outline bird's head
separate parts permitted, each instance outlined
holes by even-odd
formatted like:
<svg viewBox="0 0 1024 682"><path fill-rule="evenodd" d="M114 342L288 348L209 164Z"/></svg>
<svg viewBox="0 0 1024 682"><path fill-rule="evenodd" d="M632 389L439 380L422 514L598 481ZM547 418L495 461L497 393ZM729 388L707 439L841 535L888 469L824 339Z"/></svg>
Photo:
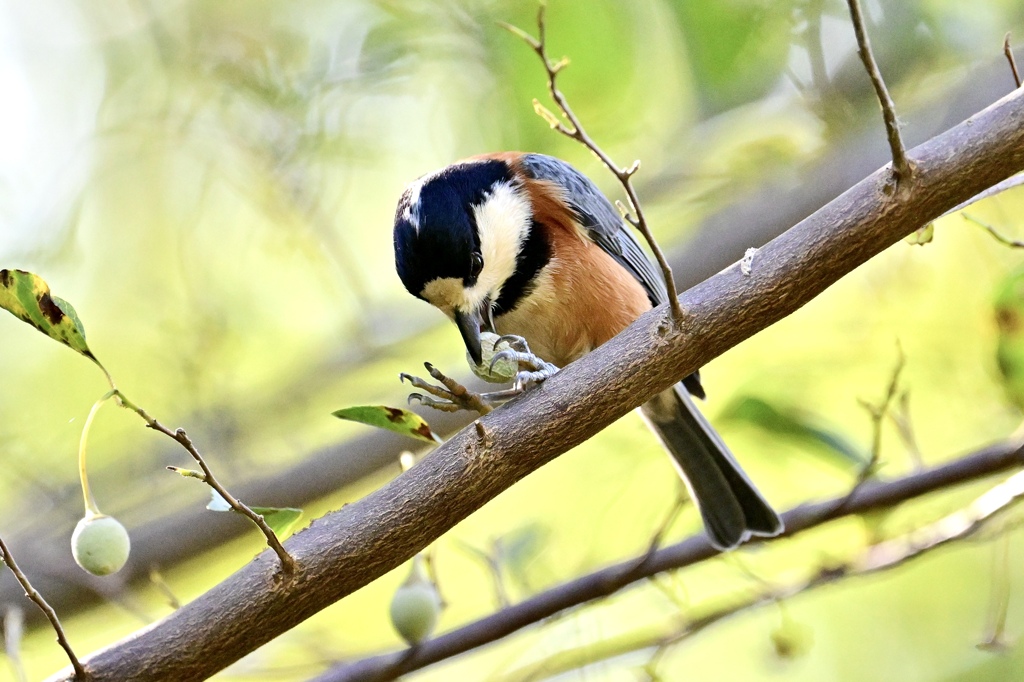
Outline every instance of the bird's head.
<svg viewBox="0 0 1024 682"><path fill-rule="evenodd" d="M536 273L524 271L526 244L530 239L533 217L529 199L518 174L505 159L480 158L458 163L421 178L407 188L399 201L395 217L394 242L397 271L407 291L434 305L456 322L471 358L479 365L481 358L480 332L494 330L493 315L511 309L524 293L523 279Z"/></svg>

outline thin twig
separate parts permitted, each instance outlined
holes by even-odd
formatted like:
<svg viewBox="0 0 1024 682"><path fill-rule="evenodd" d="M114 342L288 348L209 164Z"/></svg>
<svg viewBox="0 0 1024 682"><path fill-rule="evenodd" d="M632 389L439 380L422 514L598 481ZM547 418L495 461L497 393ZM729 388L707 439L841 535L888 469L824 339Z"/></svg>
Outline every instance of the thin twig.
<svg viewBox="0 0 1024 682"><path fill-rule="evenodd" d="M554 130L581 143L599 158L602 162L617 178L625 191L633 217L627 213L624 218L641 232L655 257L663 274L673 319L680 320L683 314L671 269L665 256L650 230L637 194L630 180L639 168L640 162L636 161L628 168L619 167L597 144L586 132L580 121L571 108L565 96L556 85L557 74L570 63L566 57L554 63L548 57L546 39L545 4L541 3L537 14L538 37L534 38L521 29L503 22L499 24L528 44L541 60L546 71L549 94L570 126L566 125L534 99L534 109Z"/></svg>
<svg viewBox="0 0 1024 682"><path fill-rule="evenodd" d="M926 468L922 452L916 438L910 414L909 401L909 391L905 390L899 395L898 407L890 410L889 415L896 428L899 436L914 466L915 470L920 471Z"/></svg>
<svg viewBox="0 0 1024 682"><path fill-rule="evenodd" d="M114 393L121 405L139 415L146 423L148 427L173 439L186 449L201 468L203 475L202 480L214 490L237 512L249 518L264 533L268 545L277 555L281 563L283 573L287 576L294 574L296 567L296 561L286 550L274 531L266 522L262 515L256 513L252 509L236 498L216 479L209 466L191 441L184 429L179 428L173 431L148 414L145 410L128 400L120 391L115 389Z"/></svg>
<svg viewBox="0 0 1024 682"><path fill-rule="evenodd" d="M680 490L671 508L657 528L650 539L645 557L652 555L660 548L668 531L678 518L680 513L684 510L691 500L680 480L679 485Z"/></svg>
<svg viewBox="0 0 1024 682"><path fill-rule="evenodd" d="M1021 78L1016 64L1015 59L1010 43L1010 34L1008 31L1004 38L1004 42L1003 46L1004 50L1004 54L1008 60L1016 87L1020 88L1022 84Z"/></svg>
<svg viewBox="0 0 1024 682"><path fill-rule="evenodd" d="M998 241L1003 244L1012 248L1024 248L1024 241L1017 240L1006 237L997 231L994 227L967 213L962 213L963 218L968 221L977 225L985 230Z"/></svg>
<svg viewBox="0 0 1024 682"><path fill-rule="evenodd" d="M19 568L13 556L4 542L0 537L0 555L5 563L12 572L25 591L25 595L36 604L50 622L56 633L58 643L65 651L75 672L76 679L83 681L89 679L89 674L77 657L71 647L56 613L37 590L33 587L27 577Z"/></svg>
<svg viewBox="0 0 1024 682"><path fill-rule="evenodd" d="M859 0L847 0L858 45L858 52L872 82L882 110L884 122L893 160L893 170L897 186L898 187L910 181L912 170L900 132L894 105L873 55L869 39L864 24L864 20Z"/></svg>
<svg viewBox="0 0 1024 682"><path fill-rule="evenodd" d="M266 522L263 516L255 512L249 507L235 497L216 479L209 466L190 440L184 429L179 428L173 432L158 421L153 420L150 427L172 438L181 444L197 462L205 475L205 483L215 490L236 511L246 516L255 523L264 534L268 544L278 556L281 562L283 572L288 575L293 574L296 566L294 558L288 553L274 531Z"/></svg>
<svg viewBox="0 0 1024 682"><path fill-rule="evenodd" d="M150 566L148 577L150 582L163 596L172 609L177 609L181 607L181 602L170 588L163 576L158 566L154 564Z"/></svg>
<svg viewBox="0 0 1024 682"><path fill-rule="evenodd" d="M890 375L890 379L885 394L879 403L873 404L863 400L858 401L868 411L872 425L872 440L869 461L860 470L854 484L842 503L844 505L848 503L863 484L872 478L877 470L881 455L881 449L882 429L885 417L890 412L890 407L898 392L900 376L905 365L906 359L901 346L897 344L898 356L897 361Z"/></svg>

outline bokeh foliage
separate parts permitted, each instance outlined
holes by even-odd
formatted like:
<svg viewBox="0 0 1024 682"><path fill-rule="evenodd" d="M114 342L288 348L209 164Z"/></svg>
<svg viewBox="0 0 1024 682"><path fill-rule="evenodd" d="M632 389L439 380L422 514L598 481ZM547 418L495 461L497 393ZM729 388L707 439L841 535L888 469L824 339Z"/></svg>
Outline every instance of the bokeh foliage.
<svg viewBox="0 0 1024 682"><path fill-rule="evenodd" d="M227 485L273 474L317 449L364 432L329 415L342 404L401 404L406 391L394 377L428 360L455 371L464 361L457 334L435 312L407 295L393 274L390 229L395 200L407 181L460 157L500 149L539 150L569 159L614 194L614 182L583 149L551 133L530 106L546 92L535 56L495 24L502 20L531 29L536 6L527 0L398 0L78 3L45 0L0 4L0 89L0 266L40 272L88 321L89 343L133 399L170 424L185 426ZM793 177L864 129L882 133L876 105L857 59L844 3L834 0L550 0L549 35L552 54L572 57L561 84L590 131L618 161L644 160L637 181L657 233L669 249L681 249L701 221L767 183ZM869 420L857 399L879 399L902 347L909 412L924 462L936 462L1010 434L1022 418L999 373L996 312L1021 257L957 215L939 222L933 244L895 246L795 315L705 367L710 415L769 498L780 508L845 490L870 442ZM999 657L973 647L985 637L993 584L1024 579L1020 532L947 550L893 573L847 583L733 619L667 652L657 662L661 679L820 679L1003 680L1024 670L1016 648ZM674 499L679 483L640 420L630 416L505 493L436 544L446 629L495 609L498 596L481 551L502 566L504 592L512 600L643 549ZM883 518L844 521L799 539L664 578L413 678L442 680L498 678L566 649L604 645L748 593L762 580L778 583L856 552L876 533L896 533L949 511L982 488L975 486L916 503ZM64 554L79 505L74 454L82 420L106 384L93 366L12 319L0 319L0 499L3 536L21 553ZM875 46L908 132L980 63L996 60L1007 29L1024 37L1024 6L1012 0L867 2ZM205 503L205 491L162 470L191 462L126 415L112 411L98 420L91 440L92 484L105 509L129 526ZM387 602L404 569L344 600L222 674L221 679L305 679L333 661L399 645L387 622ZM106 605L63 610L71 641L81 654L108 644L169 609L155 583L123 584L92 581ZM254 533L183 564L158 567L178 599L193 598L250 558L262 542ZM37 627L24 642L23 659L33 680L65 664L48 631ZM1024 200L1018 190L976 206L972 213L1009 234L1019 229ZM591 679L635 679L654 652L647 648L585 668ZM398 464L306 508L313 517L341 506L397 473ZM914 462L888 422L883 439L883 476L910 471ZM1008 638L1024 627L1024 605L1010 597ZM697 515L689 509L671 531L673 539L698 529ZM780 414L829 437L817 439L778 421ZM184 542L203 529L184 528L167 543Z"/></svg>

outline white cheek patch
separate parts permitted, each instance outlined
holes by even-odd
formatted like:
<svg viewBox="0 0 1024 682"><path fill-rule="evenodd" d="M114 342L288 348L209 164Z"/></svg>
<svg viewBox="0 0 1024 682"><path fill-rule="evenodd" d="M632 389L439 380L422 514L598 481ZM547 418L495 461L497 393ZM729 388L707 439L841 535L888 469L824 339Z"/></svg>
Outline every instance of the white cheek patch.
<svg viewBox="0 0 1024 682"><path fill-rule="evenodd" d="M506 183L496 183L483 203L473 208L474 216L477 226L484 265L475 285L466 294L472 301L478 303L488 296L494 301L498 298L502 286L515 272L519 253L529 233L532 217L529 201L514 187Z"/></svg>

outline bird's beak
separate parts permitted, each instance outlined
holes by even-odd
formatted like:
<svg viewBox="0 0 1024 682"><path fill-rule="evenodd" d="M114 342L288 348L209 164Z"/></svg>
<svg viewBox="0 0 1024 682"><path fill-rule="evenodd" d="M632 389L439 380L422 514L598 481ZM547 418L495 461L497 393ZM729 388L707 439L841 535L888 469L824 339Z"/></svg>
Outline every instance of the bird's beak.
<svg viewBox="0 0 1024 682"><path fill-rule="evenodd" d="M476 310L469 311L455 310L454 319L459 329L471 359L478 365L482 364L481 330L494 333L495 329L489 299L485 299Z"/></svg>

